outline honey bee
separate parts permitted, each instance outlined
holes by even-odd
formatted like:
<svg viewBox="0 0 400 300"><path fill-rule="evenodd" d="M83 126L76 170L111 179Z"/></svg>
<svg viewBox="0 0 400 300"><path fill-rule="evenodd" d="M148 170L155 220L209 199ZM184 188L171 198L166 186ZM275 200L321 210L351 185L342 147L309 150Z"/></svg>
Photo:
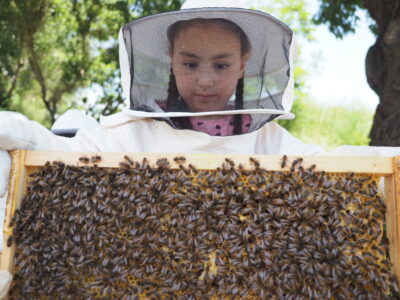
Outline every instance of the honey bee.
<svg viewBox="0 0 400 300"><path fill-rule="evenodd" d="M128 156L126 155L125 154L124 158L127 163L131 166L135 165L134 164L133 160Z"/></svg>
<svg viewBox="0 0 400 300"><path fill-rule="evenodd" d="M177 156L179 157L174 157L174 161L178 164L184 164L186 162L186 158L183 156Z"/></svg>
<svg viewBox="0 0 400 300"><path fill-rule="evenodd" d="M193 164L189 164L189 167L191 171L195 174L198 174L199 171L198 170Z"/></svg>
<svg viewBox="0 0 400 300"><path fill-rule="evenodd" d="M290 171L292 172L296 171L295 170L296 165L297 165L303 161L303 158L299 158L297 159L292 162Z"/></svg>
<svg viewBox="0 0 400 300"><path fill-rule="evenodd" d="M226 162L232 167L236 166L235 165L234 161L232 160L233 159L225 158L225 162Z"/></svg>
<svg viewBox="0 0 400 300"><path fill-rule="evenodd" d="M7 247L11 247L11 246L13 242L13 237L11 234L7 240Z"/></svg>
<svg viewBox="0 0 400 300"><path fill-rule="evenodd" d="M94 155L96 156L92 156L90 160L90 162L94 164L100 162L102 159L103 158L99 155Z"/></svg>
<svg viewBox="0 0 400 300"><path fill-rule="evenodd" d="M159 169L169 168L170 165L167 159L165 158L160 158L162 159L158 159L156 163L156 165L157 165Z"/></svg>
<svg viewBox="0 0 400 300"><path fill-rule="evenodd" d="M130 163L120 162L119 163L119 167L125 169L130 169L132 165Z"/></svg>
<svg viewBox="0 0 400 300"><path fill-rule="evenodd" d="M285 168L287 164L287 155L283 155L281 162L281 168Z"/></svg>
<svg viewBox="0 0 400 300"><path fill-rule="evenodd" d="M260 164L258 160L252 157L249 158L249 159L252 164L256 167L256 169L260 168Z"/></svg>
<svg viewBox="0 0 400 300"><path fill-rule="evenodd" d="M87 164L91 161L90 160L88 157L84 156L80 157L79 156L79 161L83 163Z"/></svg>

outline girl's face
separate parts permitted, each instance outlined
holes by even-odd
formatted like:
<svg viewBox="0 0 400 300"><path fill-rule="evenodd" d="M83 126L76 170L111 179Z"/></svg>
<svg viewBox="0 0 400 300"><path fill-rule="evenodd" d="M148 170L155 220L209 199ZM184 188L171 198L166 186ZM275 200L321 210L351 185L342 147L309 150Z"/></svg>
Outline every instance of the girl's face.
<svg viewBox="0 0 400 300"><path fill-rule="evenodd" d="M235 91L238 80L243 76L248 55L241 55L241 45L239 37L232 32L216 24L207 25L199 24L195 24L181 30L175 38L171 55L172 65L172 70L175 77L177 88L180 95L185 101L193 112L201 112L225 110L228 101Z"/></svg>

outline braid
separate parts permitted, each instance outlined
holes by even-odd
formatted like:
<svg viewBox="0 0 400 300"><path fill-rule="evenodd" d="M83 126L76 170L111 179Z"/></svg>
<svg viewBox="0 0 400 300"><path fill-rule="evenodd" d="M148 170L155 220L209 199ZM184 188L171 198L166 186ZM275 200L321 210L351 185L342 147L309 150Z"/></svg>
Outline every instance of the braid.
<svg viewBox="0 0 400 300"><path fill-rule="evenodd" d="M175 77L172 71L172 67L170 70L170 76L168 88L168 93L166 107L166 111L169 112L173 106L176 101L178 101L179 94L177 89Z"/></svg>
<svg viewBox="0 0 400 300"><path fill-rule="evenodd" d="M235 96L235 110L238 110L243 109L243 105L244 85L244 79L242 76L238 81ZM242 132L242 114L238 114L234 115L234 128L233 133L234 135L241 134Z"/></svg>
<svg viewBox="0 0 400 300"><path fill-rule="evenodd" d="M166 107L166 111L169 112L179 100L179 93L176 84L175 76L174 75L171 67L170 78L168 88L168 93ZM187 117L172 117L170 118L172 122L177 128L186 129L192 129L192 126L189 118Z"/></svg>

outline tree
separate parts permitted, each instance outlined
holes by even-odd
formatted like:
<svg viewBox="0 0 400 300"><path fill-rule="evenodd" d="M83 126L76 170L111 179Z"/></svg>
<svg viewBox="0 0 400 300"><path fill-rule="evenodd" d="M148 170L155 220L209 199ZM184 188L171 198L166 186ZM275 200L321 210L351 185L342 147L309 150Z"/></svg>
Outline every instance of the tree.
<svg viewBox="0 0 400 300"><path fill-rule="evenodd" d="M366 75L369 86L376 92L379 97L380 101L376 111L372 128L370 133L371 141L371 145L392 146L400 146L400 35L400 0L320 0L321 4L320 9L314 20L318 24L325 23L329 25L329 29L336 37L341 38L345 34L349 32L354 32L358 20L357 11L362 10L366 10L373 21L371 28L376 35L376 43L369 48L366 58Z"/></svg>
<svg viewBox="0 0 400 300"><path fill-rule="evenodd" d="M8 109L11 101L12 95L16 88L18 77L23 66L22 55L22 38L16 26L10 26L11 23L16 19L10 6L8 0L0 0L0 5L2 8L0 11L0 109Z"/></svg>
<svg viewBox="0 0 400 300"><path fill-rule="evenodd" d="M312 16L307 10L305 0L257 0L259 1L252 0L251 2L254 8L270 14L285 22L295 33L296 37L301 40L313 40L313 33L315 25L312 24ZM296 115L302 115L303 104L303 100L308 97L306 80L307 82L308 73L304 67L304 63L300 60L299 56L296 61L294 70L295 100L291 111ZM301 119L296 117L294 120L278 120L279 124L290 131L297 126L297 122L302 123ZM299 45L299 51L301 51L300 42Z"/></svg>
<svg viewBox="0 0 400 300"><path fill-rule="evenodd" d="M0 0L1 7L0 14L0 76L0 109L9 109L26 99L41 101L48 114L46 125L53 123L58 113L72 106L76 106L83 102L73 98L79 90L95 86L102 87L102 97L97 104L88 104L87 108L95 115L112 113L119 109L122 102L121 89L119 82L118 51L117 34L121 26L141 16L180 8L180 0L172 0L166 1L134 0L37 0L33 1L17 0ZM26 112L22 106L22 112Z"/></svg>

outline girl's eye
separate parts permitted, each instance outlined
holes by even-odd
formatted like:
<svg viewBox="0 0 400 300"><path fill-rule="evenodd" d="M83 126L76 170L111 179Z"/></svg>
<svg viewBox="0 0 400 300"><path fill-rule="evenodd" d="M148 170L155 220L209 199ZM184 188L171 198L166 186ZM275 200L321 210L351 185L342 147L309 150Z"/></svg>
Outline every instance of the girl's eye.
<svg viewBox="0 0 400 300"><path fill-rule="evenodd" d="M225 64L221 63L220 64L216 64L215 67L216 69L220 70L225 69L229 67L229 64Z"/></svg>
<svg viewBox="0 0 400 300"><path fill-rule="evenodd" d="M197 67L197 63L193 63L189 62L190 63L183 63L184 66L190 69L193 69Z"/></svg>

